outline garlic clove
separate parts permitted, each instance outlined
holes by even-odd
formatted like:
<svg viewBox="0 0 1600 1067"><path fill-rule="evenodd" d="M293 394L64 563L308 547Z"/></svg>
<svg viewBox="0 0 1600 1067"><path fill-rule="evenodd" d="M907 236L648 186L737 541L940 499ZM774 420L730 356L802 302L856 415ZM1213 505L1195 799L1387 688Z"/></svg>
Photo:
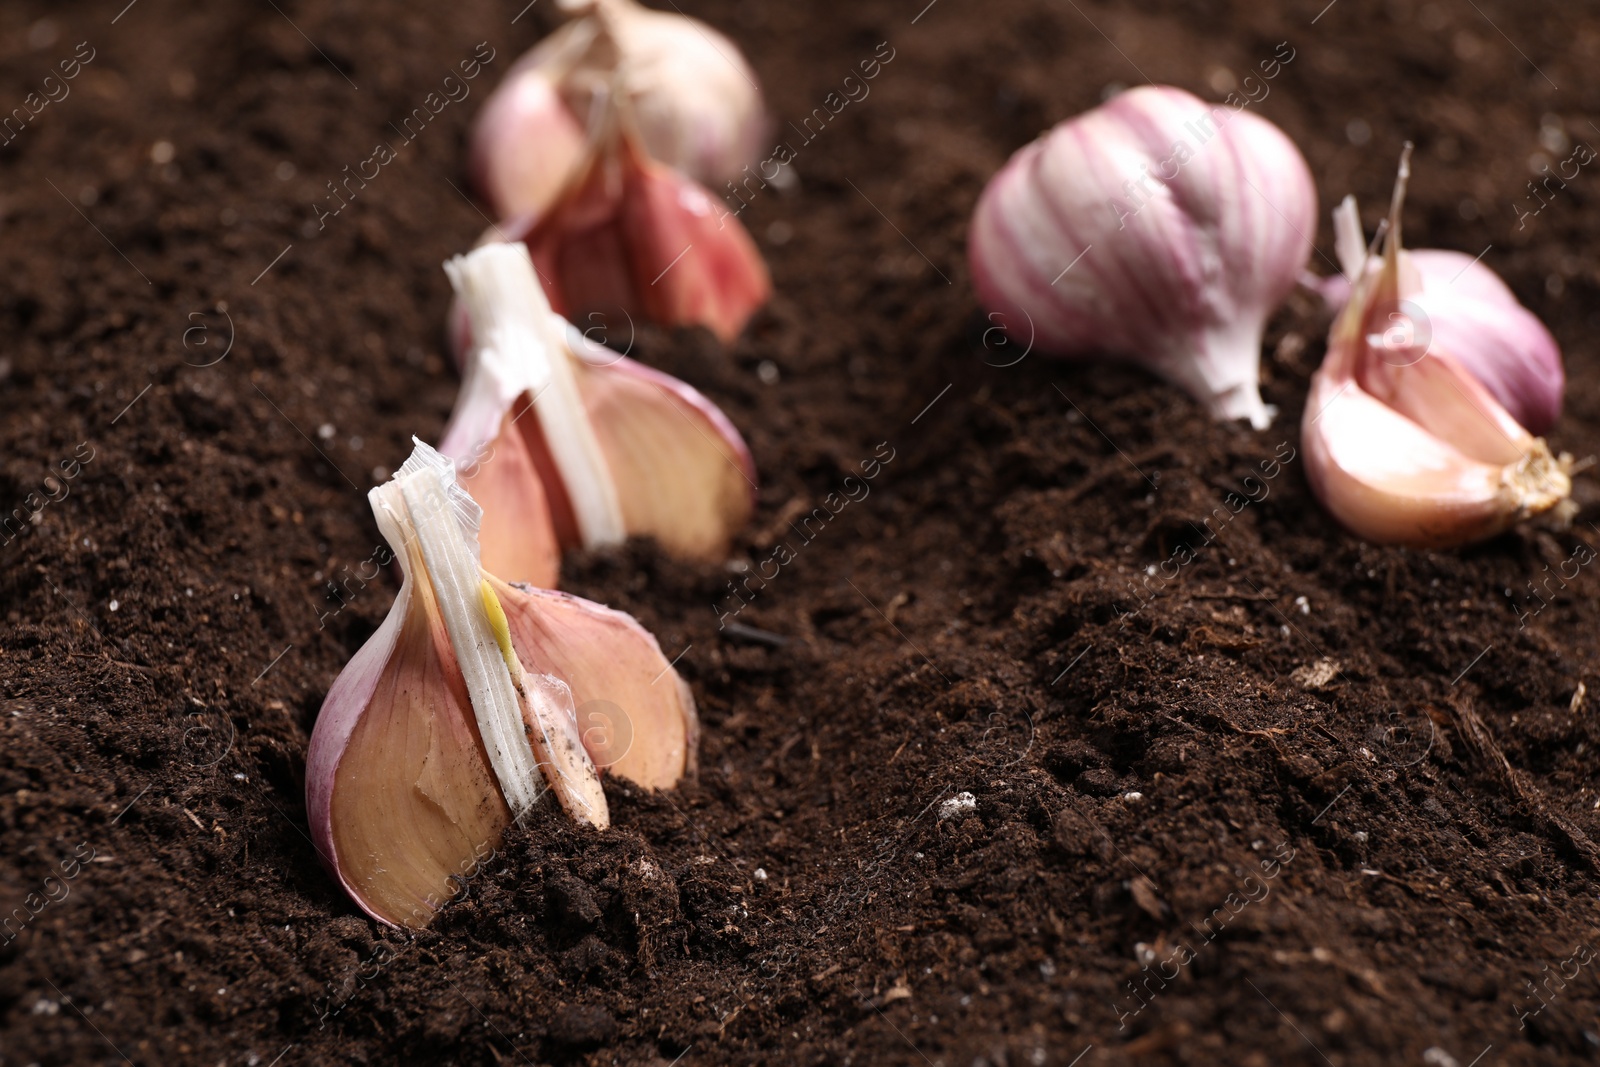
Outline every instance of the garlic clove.
<svg viewBox="0 0 1600 1067"><path fill-rule="evenodd" d="M488 346L466 370L453 415L440 442L439 451L456 462L459 484L485 507L479 535L481 564L492 572L547 587L558 584L561 544L555 516L558 505L567 524L573 521L565 493L557 502L550 499L526 440L528 412L525 395L548 387L550 375L534 323L515 319L504 326L488 324L486 330L504 329L509 340L498 348ZM533 349L531 355L522 352L520 347ZM457 299L465 317L465 303Z"/></svg>
<svg viewBox="0 0 1600 1067"><path fill-rule="evenodd" d="M620 118L613 117L592 144L589 157L569 187L544 215L514 220L498 229L506 238L527 243L541 277L549 281L551 306L568 318L587 322L590 315L614 316L617 310L668 326L705 326L724 344L731 344L771 294L771 279L757 248L741 224L694 181L650 159Z"/></svg>
<svg viewBox="0 0 1600 1067"><path fill-rule="evenodd" d="M1523 306L1491 269L1461 253L1424 251L1412 254L1425 283L1416 301L1432 323L1435 338L1524 426L1535 435L1548 432L1560 418L1565 382L1562 356L1556 340L1536 315Z"/></svg>
<svg viewBox="0 0 1600 1067"><path fill-rule="evenodd" d="M649 789L668 789L693 770L698 734L698 720L692 692L661 652L657 641L630 616L567 594L490 580L508 619L512 642L522 662L564 680L578 709L582 740L595 766Z"/></svg>
<svg viewBox="0 0 1600 1067"><path fill-rule="evenodd" d="M618 55L615 68L630 102L645 147L652 158L699 181L714 183L732 179L758 158L769 123L754 72L731 39L702 22L676 13L651 10L631 0L597 0L589 10L612 30ZM568 82L575 113L587 114L597 87L610 84L579 70Z"/></svg>
<svg viewBox="0 0 1600 1067"><path fill-rule="evenodd" d="M1368 540L1424 547L1444 547L1480 540L1560 504L1570 495L1570 457L1553 455L1544 441L1529 434L1427 329L1419 327L1414 302L1421 280L1401 259L1400 214L1409 168L1409 145L1396 184L1381 265L1356 269L1354 293L1333 324L1326 361L1313 377L1302 431L1309 479L1317 496L1344 526Z"/></svg>
<svg viewBox="0 0 1600 1067"><path fill-rule="evenodd" d="M975 287L992 321L1020 339L1031 336L1041 352L1070 356L1107 353L1136 361L1188 391L1220 419L1246 418L1258 429L1269 425L1272 413L1258 395L1260 345L1267 318L1289 293L1309 258L1316 213L1315 186L1303 157L1282 131L1256 115L1210 104L1173 87L1147 86L1123 92L1104 105L1067 121L1018 151L986 187L974 213L968 249Z"/></svg>
<svg viewBox="0 0 1600 1067"><path fill-rule="evenodd" d="M608 827L609 811L591 746L611 768L652 789L675 783L692 764L696 722L692 696L652 639L628 617L577 599L506 584L480 568L476 540L480 509L456 481L453 462L422 443L391 480L369 494L381 531L401 557L402 587L388 618L332 685L313 731L307 763L307 808L317 852L361 909L383 922L420 929L493 848L508 825L524 817L547 791L576 823ZM579 722L595 719L592 704L627 708L631 745L594 744Z"/></svg>
<svg viewBox="0 0 1600 1067"><path fill-rule="evenodd" d="M482 610L474 538L477 516L472 500L456 486L450 461L421 445L393 479L368 494L382 533L401 561L402 589L383 626L349 663L324 700L308 751L306 806L320 856L363 910L386 923L423 926L474 858L493 846L506 826L529 811L543 789L516 695Z"/></svg>
<svg viewBox="0 0 1600 1067"><path fill-rule="evenodd" d="M1529 517L1552 508L1570 493L1570 483L1560 460L1553 456L1542 439L1530 438L1525 457L1503 465L1474 459L1350 383L1317 377L1308 396L1307 413L1318 421L1303 432L1308 476L1317 496L1346 529L1371 542L1436 548L1464 544L1490 537Z"/></svg>
<svg viewBox="0 0 1600 1067"><path fill-rule="evenodd" d="M1460 453L1485 463L1504 464L1514 462L1524 454L1530 436L1454 358L1442 350L1423 353L1413 348L1404 350L1403 362L1392 362L1386 358L1365 361L1356 367L1356 381L1364 392L1440 440L1450 442ZM1368 343L1382 338L1369 329Z"/></svg>
<svg viewBox="0 0 1600 1067"><path fill-rule="evenodd" d="M1450 353L1471 376L1484 385L1511 417L1535 435L1547 432L1559 418L1566 381L1559 346L1542 321L1519 302L1508 286L1479 259L1454 251L1425 249L1401 252L1402 261L1416 273L1420 288L1411 297L1411 315L1429 331L1436 349ZM1342 275L1310 282L1335 313L1349 300L1350 281ZM1355 243L1360 244L1359 222L1355 222ZM1365 269L1379 269L1375 262Z"/></svg>
<svg viewBox="0 0 1600 1067"><path fill-rule="evenodd" d="M478 187L501 218L545 211L582 162L582 131L611 94L622 92L635 119L648 155L700 182L714 185L737 178L744 167L757 162L769 124L753 70L730 40L702 22L677 13L650 10L630 0L589 0L561 6L573 19L538 44L517 63L481 113L473 132L473 167Z"/></svg>
<svg viewBox="0 0 1600 1067"><path fill-rule="evenodd" d="M558 196L585 155L585 132L549 76L537 67L514 68L503 85L492 94L474 125L469 147L469 170L479 191L499 218L543 210Z"/></svg>
<svg viewBox="0 0 1600 1067"><path fill-rule="evenodd" d="M652 536L670 553L683 558L718 560L724 557L735 533L749 521L755 508L755 465L745 442L721 410L687 384L624 357L613 357L603 365L577 360L579 385L586 409L619 490L624 525L630 535ZM571 351L584 352L581 336L571 327Z"/></svg>
<svg viewBox="0 0 1600 1067"><path fill-rule="evenodd" d="M771 278L757 247L742 224L697 183L646 156L625 137L622 153L633 157L627 165L635 176L633 195L624 197L621 221L624 230L638 235L636 267L639 282L651 278L640 290L643 305L651 319L670 325L705 325L725 346L736 339L754 313L772 297Z"/></svg>
<svg viewBox="0 0 1600 1067"><path fill-rule="evenodd" d="M498 483L484 490L485 528L486 568L519 579L531 572L489 564L509 559L498 531L510 542L523 531L541 555L549 538L564 547L594 547L630 536L654 536L668 552L683 558L719 560L754 510L755 473L748 447L726 416L694 388L592 342L549 308L539 290L528 251L523 245L490 243L450 262L450 274L471 314L461 336L470 353L460 401L440 448L466 470L487 436L500 434L478 478L535 479L543 484L542 504L513 485ZM588 441L564 458L551 442ZM475 346L475 330L505 338L498 344Z"/></svg>
<svg viewBox="0 0 1600 1067"><path fill-rule="evenodd" d="M526 815L542 790L523 722L519 696L484 608L477 533L481 510L457 482L452 461L418 441L413 454L390 481L369 493L382 532L393 548L416 546L422 566L418 577L426 576L440 620L469 695L478 732L505 800L516 819Z"/></svg>
<svg viewBox="0 0 1600 1067"><path fill-rule="evenodd" d="M468 873L462 864L492 848L513 821L477 732L469 697L435 609L425 605L433 593L409 577L419 569L412 549L402 589L386 621L349 662L327 694L313 732L307 759L307 812L316 850L343 888L369 915L392 925L421 928L453 891L452 880Z"/></svg>

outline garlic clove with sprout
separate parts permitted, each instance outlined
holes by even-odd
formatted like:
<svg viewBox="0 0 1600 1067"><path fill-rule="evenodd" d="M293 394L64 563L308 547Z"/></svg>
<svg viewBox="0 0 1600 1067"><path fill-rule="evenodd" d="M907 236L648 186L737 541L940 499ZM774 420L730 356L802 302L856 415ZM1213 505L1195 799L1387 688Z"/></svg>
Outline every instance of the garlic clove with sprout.
<svg viewBox="0 0 1600 1067"><path fill-rule="evenodd" d="M1204 102L1176 87L1146 86L1125 91L1103 105L1058 125L1016 153L984 189L973 218L968 250L975 286L991 321L1046 353L1071 356L1107 353L1133 360L1186 390L1220 419L1247 418L1258 430L1270 424L1271 412L1258 395L1260 345L1267 318L1292 289L1310 254L1316 214L1316 190L1304 158L1279 128L1254 114Z"/></svg>
<svg viewBox="0 0 1600 1067"><path fill-rule="evenodd" d="M530 811L549 778L589 779L595 772L583 750L557 749L542 769L532 738L560 711L517 684L499 647L485 604L476 552L476 506L457 485L450 462L422 445L390 481L369 495L381 530L401 561L402 589L383 626L353 658L329 692L313 733L307 765L307 804L317 850L349 893L370 914L392 924L423 926L466 864L493 844L509 823ZM592 821L604 823L603 809Z"/></svg>
<svg viewBox="0 0 1600 1067"><path fill-rule="evenodd" d="M1327 358L1313 377L1302 431L1309 480L1316 495L1342 525L1368 540L1422 547L1445 547L1483 539L1564 502L1570 493L1570 456L1554 456L1544 441L1525 430L1427 327L1413 303L1422 284L1413 265L1401 257L1400 216L1409 169L1410 145L1403 157L1388 220L1383 256L1376 269L1353 262L1354 292L1331 328Z"/></svg>
<svg viewBox="0 0 1600 1067"><path fill-rule="evenodd" d="M1333 516L1355 534L1373 542L1435 548L1468 543L1490 537L1531 516L1552 508L1570 493L1567 460L1552 456L1543 440L1523 434L1527 450L1506 463L1476 458L1464 447L1442 439L1359 388L1341 392L1335 378L1315 382L1308 398L1308 414L1323 409L1316 428L1306 433L1307 465L1313 489ZM1473 379L1462 374L1456 384Z"/></svg>
<svg viewBox="0 0 1600 1067"><path fill-rule="evenodd" d="M1560 414L1566 381L1559 346L1542 321L1519 302L1510 288L1481 259L1450 250L1401 250L1400 258L1417 276L1419 288L1410 298L1418 322L1424 324L1437 348L1449 352L1526 430L1539 435L1553 427ZM1353 197L1346 197L1334 214L1345 274L1309 282L1336 314L1350 297L1352 271L1359 269L1365 246ZM1378 263L1370 263L1366 270L1378 270Z"/></svg>
<svg viewBox="0 0 1600 1067"><path fill-rule="evenodd" d="M706 326L724 345L733 343L754 313L771 297L771 278L756 246L740 222L691 179L651 159L617 108L611 107L571 183L543 214L523 216L493 228L485 238L526 242L556 311L579 322L622 313L669 326Z"/></svg>
<svg viewBox="0 0 1600 1067"><path fill-rule="evenodd" d="M469 314L476 351L469 363L441 450L461 464L470 464L470 454L488 427L500 432L491 449L503 443L515 454L510 436L517 435L542 486L554 532L560 544L593 548L620 543L626 536L618 489L582 402L573 360L567 350L564 322L550 311L525 248L512 244L487 245L446 262L445 270ZM532 514L530 503L514 497L484 499L486 508L497 513L508 507ZM503 558L500 544L491 545L490 570ZM527 577L515 571L500 570L517 581Z"/></svg>
<svg viewBox="0 0 1600 1067"><path fill-rule="evenodd" d="M604 829L610 819L598 772L606 767L650 788L668 788L692 768L696 718L691 694L648 634L625 616L579 599L506 584L483 570L476 555L477 506L457 483L452 462L422 443L391 480L369 494L380 528L401 559L402 587L388 617L331 686L312 734L307 765L307 807L315 845L325 864L362 909L383 922L420 929L496 844L505 829L528 814L547 790L574 821ZM575 699L611 708L611 717L628 725L629 749L620 752L585 737Z"/></svg>
<svg viewBox="0 0 1600 1067"><path fill-rule="evenodd" d="M440 449L457 460L470 487L481 478L503 479L480 493L486 511L485 566L511 578L539 581L518 565L529 558L544 559L544 545L597 548L633 535L655 537L669 553L685 558L718 560L753 512L755 475L748 447L726 416L697 390L590 341L548 307L525 245L487 244L446 265L469 322L457 331L469 354L461 394Z"/></svg>
<svg viewBox="0 0 1600 1067"><path fill-rule="evenodd" d="M637 121L639 134L651 158L711 186L733 179L757 160L768 123L755 75L734 44L712 28L683 14L650 10L630 0L580 0L559 5L574 18L523 56L485 106L472 134L472 166L478 186L500 218L544 211L579 165L583 156L581 135L607 94L621 92Z"/></svg>

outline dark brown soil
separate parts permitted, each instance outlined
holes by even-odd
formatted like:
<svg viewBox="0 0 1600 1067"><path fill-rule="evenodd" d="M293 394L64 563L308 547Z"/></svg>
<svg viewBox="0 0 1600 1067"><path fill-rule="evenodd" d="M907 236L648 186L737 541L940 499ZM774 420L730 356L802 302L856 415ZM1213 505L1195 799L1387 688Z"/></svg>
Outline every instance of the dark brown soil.
<svg viewBox="0 0 1600 1067"><path fill-rule="evenodd" d="M1418 142L1407 232L1414 244L1480 251L1563 342L1572 386L1553 444L1581 456L1600 452L1598 176L1587 167L1519 229L1533 168L1600 140L1595 5L1376 0L1249 2L955 0L822 4L687 3L745 47L781 120L805 116L886 41L893 60L810 144L791 134L797 186L759 191L743 216L769 256L778 295L730 355L702 336L639 331L633 352L705 389L748 435L763 479L760 513L737 556L754 564L881 445L893 461L731 621L786 639L719 625L733 571L668 562L648 545L567 561L566 588L638 614L693 685L706 723L699 780L665 796L611 789L615 829L579 834L550 817L515 835L429 932L410 940L364 919L323 872L308 841L302 796L306 741L327 685L387 612L393 579L359 580L380 540L362 493L447 418L456 385L443 348L444 258L469 246L485 221L461 192L469 116L551 12L514 3L191 4L114 2L0 10L0 107L19 106L85 40L94 58L0 154L0 509L42 507L0 568L0 910L24 916L0 933L0 1064L890 1064L1548 1064L1600 1056L1595 756L1600 577L1582 570L1520 626L1517 611L1583 540L1600 544L1594 476L1580 480L1574 530L1525 529L1463 552L1412 552L1359 545L1321 514L1291 453L1327 321L1301 298L1274 321L1263 390L1282 413L1270 432L1210 423L1187 397L1132 370L1015 357L984 329L963 262L966 221L984 180L1040 129L1148 76L1216 98L1287 39L1296 53L1257 108L1303 146L1326 208L1352 190L1374 211L1386 198L1402 139ZM468 101L450 105L320 232L312 207L484 40L496 51ZM1278 476L1177 579L1129 590L1274 455ZM976 807L941 817L963 791Z"/></svg>

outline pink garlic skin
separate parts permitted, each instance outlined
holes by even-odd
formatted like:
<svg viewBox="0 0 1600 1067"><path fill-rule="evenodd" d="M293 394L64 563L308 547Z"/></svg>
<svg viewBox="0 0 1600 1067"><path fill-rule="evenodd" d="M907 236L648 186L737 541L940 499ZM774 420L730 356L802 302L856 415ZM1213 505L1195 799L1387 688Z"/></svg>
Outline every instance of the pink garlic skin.
<svg viewBox="0 0 1600 1067"><path fill-rule="evenodd" d="M1122 93L1104 105L1062 123L1016 153L984 190L974 215L968 253L980 302L1012 337L1045 353L1067 356L1112 353L1134 360L1189 392L1221 419L1248 418L1258 430L1271 422L1258 390L1260 343L1266 320L1293 288L1310 255L1318 208L1315 187L1306 163L1289 138L1264 118L1223 105L1211 105L1175 87L1145 86Z"/></svg>
<svg viewBox="0 0 1600 1067"><path fill-rule="evenodd" d="M544 208L556 198L584 156L586 142L585 133L551 81L541 70L519 66L491 96L471 131L468 167L477 188L499 218Z"/></svg>
<svg viewBox="0 0 1600 1067"><path fill-rule="evenodd" d="M326 870L338 881L349 897L370 915L392 926L396 924L367 908L360 891L341 871L333 838L332 812L333 790L337 769L351 736L365 712L399 642L412 594L402 554L394 563L401 575L401 590L383 623L352 657L330 687L314 724L307 752L306 779L306 809L314 847Z"/></svg>
<svg viewBox="0 0 1600 1067"><path fill-rule="evenodd" d="M1535 435L1545 435L1560 418L1565 382L1562 358L1556 341L1537 316L1524 307L1496 272L1472 257L1456 251L1427 249L1402 252L1421 277L1422 291L1409 299L1425 314L1432 339L1430 349L1449 354L1492 394L1517 422ZM1349 299L1350 283L1341 275L1317 280L1313 286L1336 315Z"/></svg>

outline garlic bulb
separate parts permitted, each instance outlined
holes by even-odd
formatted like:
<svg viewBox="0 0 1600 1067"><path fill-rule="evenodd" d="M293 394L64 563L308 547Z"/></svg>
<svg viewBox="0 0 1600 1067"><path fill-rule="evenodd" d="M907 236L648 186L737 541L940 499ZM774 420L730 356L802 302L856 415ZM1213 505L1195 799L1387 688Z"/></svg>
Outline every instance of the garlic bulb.
<svg viewBox="0 0 1600 1067"><path fill-rule="evenodd" d="M1259 397L1259 351L1266 320L1293 287L1310 254L1317 197L1308 167L1293 143L1269 121L1226 105L1210 105L1175 87L1147 86L1125 91L1104 105L1061 124L1017 152L982 192L973 220L968 252L977 292L991 319L1020 339L1032 335L1039 351L1061 355L1115 354L1137 362L1186 390L1220 419L1248 418L1257 429L1269 426L1272 413Z"/></svg>
<svg viewBox="0 0 1600 1067"><path fill-rule="evenodd" d="M1411 314L1441 350L1451 353L1524 428L1537 435L1547 432L1559 418L1565 383L1561 353L1555 340L1539 319L1519 302L1508 286L1481 260L1453 250L1401 250L1402 270L1414 270L1421 287L1411 298ZM1364 256L1365 246L1353 197L1347 197L1334 214L1343 274L1312 283L1336 314L1349 298L1350 281Z"/></svg>
<svg viewBox="0 0 1600 1067"><path fill-rule="evenodd" d="M384 623L350 661L328 692L312 734L307 761L307 808L316 848L331 872L365 913L392 925L423 927L514 820L522 819L547 790L574 821L604 829L610 821L599 772L605 768L649 788L668 788L692 768L697 722L692 696L648 634L626 616L573 597L505 584L479 566L477 537L478 507L456 481L453 463L421 442L392 480L368 494L381 531L401 560L402 588ZM603 731L579 731L578 709L600 702L627 717L627 751L610 746Z"/></svg>
<svg viewBox="0 0 1600 1067"><path fill-rule="evenodd" d="M692 559L720 560L754 508L754 467L747 445L723 413L691 386L591 343L548 306L524 244L495 243L445 264L468 320L460 340L470 348L462 388L439 450L456 461L464 484L484 506L483 556L486 569L543 586L555 585L561 548L612 545L631 535L654 536L668 552Z"/></svg>
<svg viewBox="0 0 1600 1067"><path fill-rule="evenodd" d="M1406 147L1390 211L1382 261L1375 270L1357 261L1346 236L1340 236L1356 279L1353 294L1333 325L1325 362L1313 377L1302 428L1309 482L1324 506L1349 530L1371 541L1423 547L1444 547L1483 539L1564 502L1571 492L1569 455L1554 456L1543 439L1530 435L1461 364L1440 333L1427 331L1414 312L1422 286L1401 249L1400 216L1409 169L1410 146Z"/></svg>
<svg viewBox="0 0 1600 1067"><path fill-rule="evenodd" d="M479 188L500 218L543 211L573 173L582 157L582 133L607 95L619 93L626 98L649 156L703 183L717 185L736 178L744 167L757 161L768 124L754 74L732 41L703 23L679 14L649 10L630 0L570 0L560 6L578 16L544 40L518 62L484 108L472 134L471 163Z"/></svg>

